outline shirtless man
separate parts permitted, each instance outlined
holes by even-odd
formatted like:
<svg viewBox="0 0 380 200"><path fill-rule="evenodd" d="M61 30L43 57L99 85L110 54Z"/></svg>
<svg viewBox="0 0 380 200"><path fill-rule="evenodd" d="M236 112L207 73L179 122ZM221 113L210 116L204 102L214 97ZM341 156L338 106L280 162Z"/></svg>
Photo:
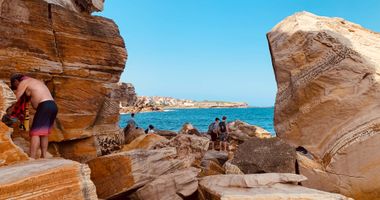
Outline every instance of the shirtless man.
<svg viewBox="0 0 380 200"><path fill-rule="evenodd" d="M49 90L46 85L42 82L36 79L20 74L15 74L11 76L11 86L12 90L16 90L15 92L17 100L21 98L24 93L30 98L31 103L33 107L36 111L33 121L31 129L29 134L31 139L30 143L30 157L36 158L37 154L38 148L41 147L41 157L46 159L46 155L48 146L48 136L50 132L58 111L57 106Z"/></svg>

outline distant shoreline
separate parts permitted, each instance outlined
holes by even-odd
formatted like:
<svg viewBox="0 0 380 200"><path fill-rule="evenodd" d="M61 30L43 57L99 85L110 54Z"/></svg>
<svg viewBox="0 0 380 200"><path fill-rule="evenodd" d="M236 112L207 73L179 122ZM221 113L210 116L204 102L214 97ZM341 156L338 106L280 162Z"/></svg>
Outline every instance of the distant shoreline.
<svg viewBox="0 0 380 200"><path fill-rule="evenodd" d="M143 113L160 112L168 112L165 110L170 110L174 109L174 110L197 109L240 109L257 108L274 108L274 106L262 107L253 106L250 106L246 107L207 107L209 108L203 107L187 107L189 108L181 107L165 107L161 109L163 110L146 110L139 112L135 112L138 113ZM133 112L120 112L121 115L126 115L131 113Z"/></svg>

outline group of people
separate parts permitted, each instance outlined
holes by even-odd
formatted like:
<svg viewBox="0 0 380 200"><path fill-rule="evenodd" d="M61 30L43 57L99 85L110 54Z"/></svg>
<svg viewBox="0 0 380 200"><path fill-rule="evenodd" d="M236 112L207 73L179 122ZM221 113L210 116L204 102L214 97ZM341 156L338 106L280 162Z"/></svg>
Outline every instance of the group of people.
<svg viewBox="0 0 380 200"><path fill-rule="evenodd" d="M208 127L208 132L207 132L211 137L211 147L213 151L215 148L215 144L218 140L219 142L219 150L222 151L228 151L228 145L227 141L228 137L229 129L227 125L227 117L225 116L223 116L221 122L219 118L215 118L215 121L211 123Z"/></svg>

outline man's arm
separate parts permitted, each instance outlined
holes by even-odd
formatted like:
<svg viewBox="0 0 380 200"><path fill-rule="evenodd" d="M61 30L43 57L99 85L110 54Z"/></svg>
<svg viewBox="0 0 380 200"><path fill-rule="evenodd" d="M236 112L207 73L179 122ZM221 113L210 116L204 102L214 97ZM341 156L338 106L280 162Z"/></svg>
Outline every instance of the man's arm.
<svg viewBox="0 0 380 200"><path fill-rule="evenodd" d="M19 84L15 93L17 101L19 100L26 90L27 89L27 85L25 79L23 82L22 80Z"/></svg>

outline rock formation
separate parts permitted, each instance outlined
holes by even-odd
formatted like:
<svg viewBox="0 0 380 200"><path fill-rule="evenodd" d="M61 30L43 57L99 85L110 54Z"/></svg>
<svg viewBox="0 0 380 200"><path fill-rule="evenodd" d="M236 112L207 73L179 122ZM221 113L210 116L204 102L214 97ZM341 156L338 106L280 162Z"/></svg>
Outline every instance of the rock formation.
<svg viewBox="0 0 380 200"><path fill-rule="evenodd" d="M231 162L233 164L240 168L244 174L263 173L295 173L296 152L295 149L280 139L275 137L273 138L265 139L253 138L249 139L239 146Z"/></svg>
<svg viewBox="0 0 380 200"><path fill-rule="evenodd" d="M306 180L306 178L302 176L293 174L284 174L268 173L266 174L242 175L220 175L210 176L200 179L199 188L200 195L199 199L204 200L212 199L213 200L242 200L240 199L249 200L263 199L278 200L302 200L306 199L311 200L329 199L334 200L350 200L342 195L315 190L292 184L298 182Z"/></svg>
<svg viewBox="0 0 380 200"><path fill-rule="evenodd" d="M133 140L132 142L128 144L123 146L122 151L128 151L136 149L151 149L156 143L164 141L169 141L164 137L159 135L153 134L146 134L142 135Z"/></svg>
<svg viewBox="0 0 380 200"><path fill-rule="evenodd" d="M198 188L198 181L197 176L200 170L196 168L189 168L181 170L169 174L163 175L139 189L135 192L131 199L134 200L181 200L185 197L189 196L196 192Z"/></svg>
<svg viewBox="0 0 380 200"><path fill-rule="evenodd" d="M59 107L59 113L52 133L49 137L49 141L56 142L57 147L63 157L81 161L89 160L107 151L111 147L103 147L102 144L117 144L120 137L118 125L119 117L119 102L114 98L113 91L118 87L117 83L126 63L126 52L124 42L120 35L118 28L113 21L102 17L92 16L81 12L89 13L95 10L101 10L103 0L51 0L47 2L39 0L2 0L0 4L0 33L1 37L0 50L0 79L7 81L12 73L20 72L44 81L50 89ZM78 148L82 153L79 157L69 152L77 152ZM80 150L83 144L88 148L84 151ZM65 147L65 143L70 143L69 147ZM76 10L81 13L72 12Z"/></svg>
<svg viewBox="0 0 380 200"><path fill-rule="evenodd" d="M248 123L241 121L237 120L230 123L229 124L230 133L229 134L230 140L236 140L239 142L243 142L249 139L254 137L259 138L270 138L272 137L269 131L266 130L258 126L248 124Z"/></svg>
<svg viewBox="0 0 380 200"><path fill-rule="evenodd" d="M94 200L98 199L96 195L96 189L90 178L90 171L87 165L63 159L43 159L26 162L24 162L0 168L0 199L83 199Z"/></svg>
<svg viewBox="0 0 380 200"><path fill-rule="evenodd" d="M207 138L194 135L180 134L177 135L177 136L173 138L169 141L165 141L157 143L153 148L155 149L159 149L165 147L175 147L177 150L177 158L180 159L184 160L186 164L186 166L195 166L199 167L202 159L208 149L210 140Z"/></svg>
<svg viewBox="0 0 380 200"><path fill-rule="evenodd" d="M66 8L75 12L81 13L85 13L89 14L95 11L101 11L103 10L103 6L104 0L43 0L45 1L48 3L49 3L61 6Z"/></svg>
<svg viewBox="0 0 380 200"><path fill-rule="evenodd" d="M275 108L275 127L277 136L296 146L301 146L307 150L312 157L308 162L300 162L301 173L307 175L309 179L304 185L328 191L338 192L357 199L380 199L380 176L379 152L380 138L380 78L379 74L380 66L380 34L367 30L360 26L340 18L330 18L317 16L306 12L301 12L287 18L273 28L267 35L272 57L273 67L275 72L278 89ZM304 161L310 158L305 157Z"/></svg>
<svg viewBox="0 0 380 200"><path fill-rule="evenodd" d="M161 175L174 172L185 167L183 161L176 159L171 159L176 156L177 152L175 148L163 148L165 149L151 150L136 150L117 153L99 157L87 162L91 170L91 179L97 187L97 193L99 198L109 198L143 186Z"/></svg>

